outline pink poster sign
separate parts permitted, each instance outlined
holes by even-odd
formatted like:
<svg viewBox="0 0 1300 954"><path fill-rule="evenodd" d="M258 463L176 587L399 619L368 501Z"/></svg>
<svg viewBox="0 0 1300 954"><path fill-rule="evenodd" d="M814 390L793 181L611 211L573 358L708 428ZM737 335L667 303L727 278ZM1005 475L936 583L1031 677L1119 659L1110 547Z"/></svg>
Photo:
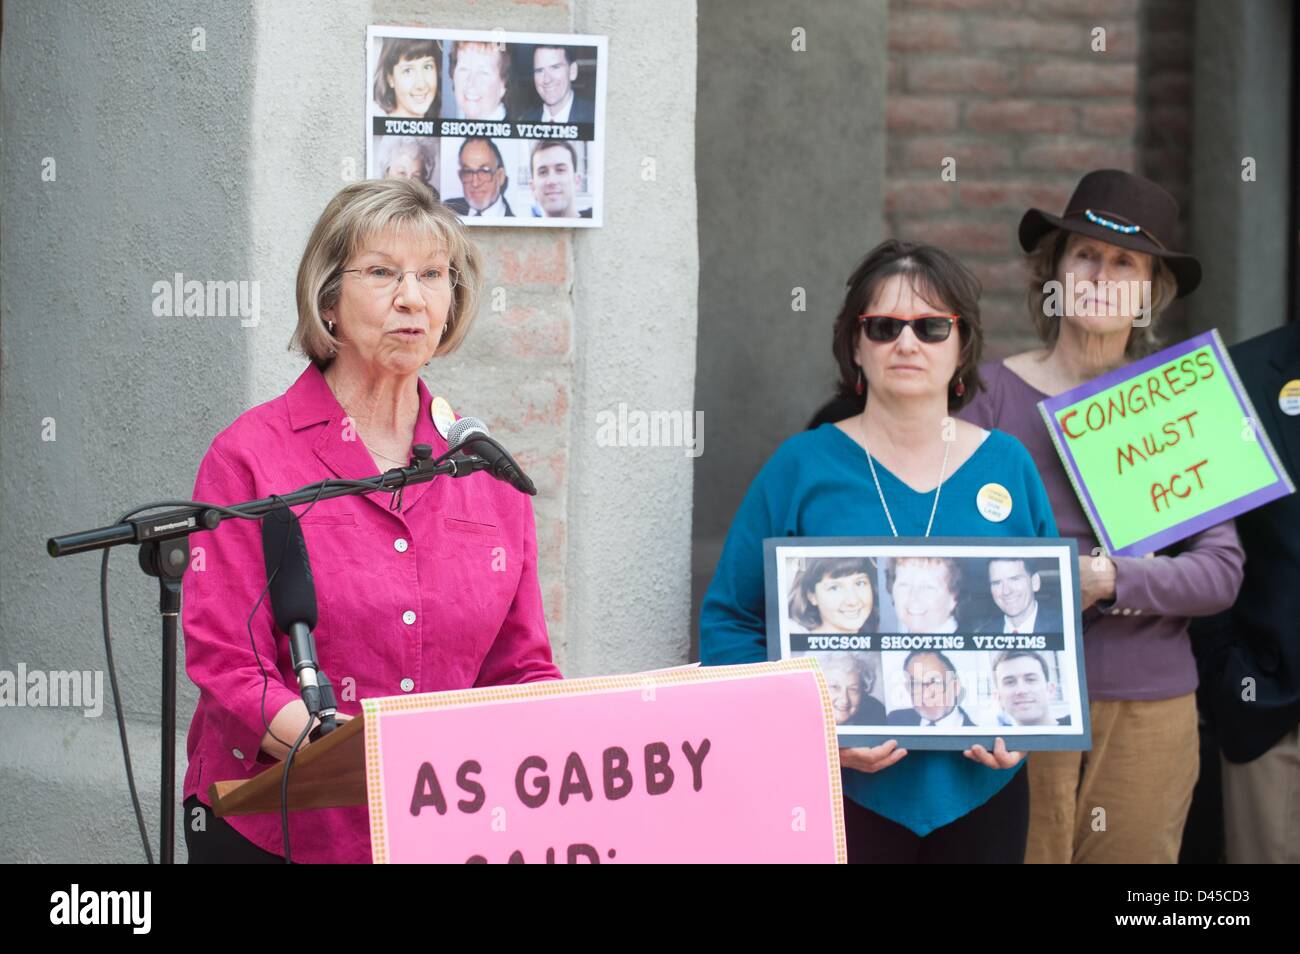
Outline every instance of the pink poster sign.
<svg viewBox="0 0 1300 954"><path fill-rule="evenodd" d="M820 669L812 659L794 659L753 665L685 669L364 700L367 778L373 861L377 863L571 863L844 862L845 850L836 730Z"/></svg>

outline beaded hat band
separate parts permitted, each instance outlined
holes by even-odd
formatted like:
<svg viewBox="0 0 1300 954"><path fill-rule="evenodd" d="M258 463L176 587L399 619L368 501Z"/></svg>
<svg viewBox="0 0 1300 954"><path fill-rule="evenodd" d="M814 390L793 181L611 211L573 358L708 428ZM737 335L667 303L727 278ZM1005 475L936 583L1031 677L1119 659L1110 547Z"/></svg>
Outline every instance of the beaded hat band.
<svg viewBox="0 0 1300 954"><path fill-rule="evenodd" d="M1082 217L1092 223L1126 235L1141 233L1160 248L1165 249L1165 245L1149 230L1136 223L1129 223L1121 216L1111 212L1096 212L1091 208L1080 210L1071 210L1064 213L1063 218Z"/></svg>

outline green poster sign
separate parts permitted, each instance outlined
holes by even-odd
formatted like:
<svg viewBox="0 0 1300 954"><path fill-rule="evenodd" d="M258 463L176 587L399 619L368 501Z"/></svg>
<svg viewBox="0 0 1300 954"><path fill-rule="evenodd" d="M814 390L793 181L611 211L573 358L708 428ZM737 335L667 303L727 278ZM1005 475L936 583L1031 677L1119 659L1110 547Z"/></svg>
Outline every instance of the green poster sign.
<svg viewBox="0 0 1300 954"><path fill-rule="evenodd" d="M1216 332L1208 332L1039 404L1080 500L1107 552L1133 556L1151 552L1292 491L1290 482L1269 445Z"/></svg>

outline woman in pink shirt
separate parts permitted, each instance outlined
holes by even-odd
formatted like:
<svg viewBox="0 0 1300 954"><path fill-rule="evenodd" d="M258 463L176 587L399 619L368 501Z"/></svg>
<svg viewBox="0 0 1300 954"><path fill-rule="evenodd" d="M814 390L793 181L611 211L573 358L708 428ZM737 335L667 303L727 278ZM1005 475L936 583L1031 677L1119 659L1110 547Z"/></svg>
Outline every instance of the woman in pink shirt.
<svg viewBox="0 0 1300 954"><path fill-rule="evenodd" d="M325 479L364 479L410 462L412 444L431 444L435 457L448 448L431 417L432 397L419 372L432 358L456 351L476 314L481 260L457 218L425 186L406 179L354 182L332 199L311 233L297 279L298 324L292 342L311 362L287 392L246 412L214 439L198 470L193 499L225 504L282 493ZM538 581L534 520L530 498L485 473L408 486L395 510L389 493L330 498L300 511L318 599L318 660L337 690L340 719L358 714L362 698L561 678L552 661ZM193 562L184 582L183 626L187 671L201 693L188 738L189 764L184 783L185 831L190 861L283 861L280 816L254 815L218 820L207 807L212 782L251 777L283 758L308 721L292 669L287 639L275 629L269 601L259 598L266 583L259 522L235 519L193 537ZM307 862L368 862L371 856L366 808L354 807L290 813L293 860Z"/></svg>

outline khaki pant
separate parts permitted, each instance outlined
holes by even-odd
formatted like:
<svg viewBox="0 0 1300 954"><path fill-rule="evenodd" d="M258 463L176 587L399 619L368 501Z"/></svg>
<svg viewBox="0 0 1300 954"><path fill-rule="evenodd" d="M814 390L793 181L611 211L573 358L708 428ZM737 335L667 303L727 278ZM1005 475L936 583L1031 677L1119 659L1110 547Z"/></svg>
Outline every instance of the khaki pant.
<svg viewBox="0 0 1300 954"><path fill-rule="evenodd" d="M1199 766L1198 719L1194 693L1170 699L1149 701L1091 701L1092 750L1088 752L1039 751L1029 755L1030 821L1026 863L1176 863Z"/></svg>
<svg viewBox="0 0 1300 954"><path fill-rule="evenodd" d="M1229 863L1300 863L1300 725L1262 755L1249 763L1235 764L1221 758L1227 859Z"/></svg>

